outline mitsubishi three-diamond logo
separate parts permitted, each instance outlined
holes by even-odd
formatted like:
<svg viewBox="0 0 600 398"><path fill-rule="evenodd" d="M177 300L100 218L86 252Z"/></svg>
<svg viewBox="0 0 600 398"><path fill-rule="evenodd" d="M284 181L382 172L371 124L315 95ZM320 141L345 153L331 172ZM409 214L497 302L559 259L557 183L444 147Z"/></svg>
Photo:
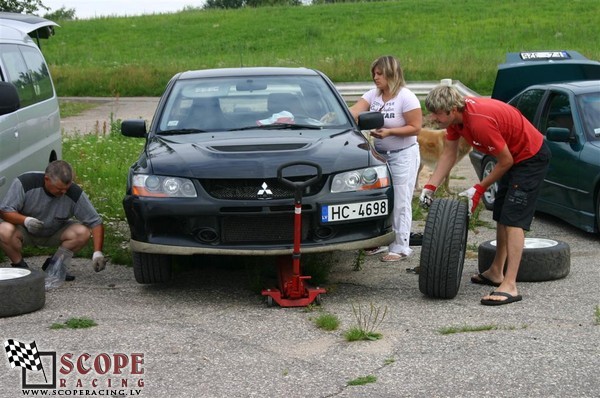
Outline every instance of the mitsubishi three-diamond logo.
<svg viewBox="0 0 600 398"><path fill-rule="evenodd" d="M263 183L260 190L257 193L257 198L260 199L272 199L273 195L272 191L269 188L266 182L263 182Z"/></svg>

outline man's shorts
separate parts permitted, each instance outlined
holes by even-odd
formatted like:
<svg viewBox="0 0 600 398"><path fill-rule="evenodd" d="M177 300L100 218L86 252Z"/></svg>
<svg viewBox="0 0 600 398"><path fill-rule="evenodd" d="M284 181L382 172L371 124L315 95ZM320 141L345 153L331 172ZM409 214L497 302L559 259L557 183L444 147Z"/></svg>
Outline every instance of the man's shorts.
<svg viewBox="0 0 600 398"><path fill-rule="evenodd" d="M77 223L73 220L69 220L63 227L52 235L45 237L35 236L29 233L25 227L21 225L17 226L23 237L23 246L53 247L57 247L62 244L61 237L64 231L72 225Z"/></svg>
<svg viewBox="0 0 600 398"><path fill-rule="evenodd" d="M508 226L519 227L525 230L529 230L534 216L537 198L538 198L542 182L547 172L551 154L545 142L544 142L537 154L532 157L512 166L502 177L498 182L498 190L495 198L493 210L493 219L500 224Z"/></svg>

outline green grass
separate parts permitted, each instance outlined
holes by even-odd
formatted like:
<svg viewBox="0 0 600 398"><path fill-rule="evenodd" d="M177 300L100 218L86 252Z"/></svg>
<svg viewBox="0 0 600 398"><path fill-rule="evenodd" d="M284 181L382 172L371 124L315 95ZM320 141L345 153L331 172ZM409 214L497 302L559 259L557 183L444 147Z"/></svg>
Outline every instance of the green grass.
<svg viewBox="0 0 600 398"><path fill-rule="evenodd" d="M462 326L455 326L443 327L437 330L439 333L443 335L455 334L460 333L477 332L495 330L499 329L497 325L483 325L475 326L466 325Z"/></svg>
<svg viewBox="0 0 600 398"><path fill-rule="evenodd" d="M600 12L600 1L582 0L565 3L559 0L537 1L508 0L501 2L474 0L451 2L444 0L404 0L384 2L343 3L296 7L287 6L218 10L189 9L178 13L123 17L105 17L88 20L59 21L55 37L42 43L59 96L159 96L172 75L183 70L243 66L302 66L319 69L336 82L369 81L369 64L381 54L394 54L401 60L408 81L438 80L442 78L455 78L484 96L491 93L498 63L504 62L505 53L525 50L574 49L591 59L600 59L600 48L593 38L598 36L597 16Z"/></svg>
<svg viewBox="0 0 600 398"><path fill-rule="evenodd" d="M371 383L375 383L377 380L376 376L372 375L368 375L366 376L358 377L358 378L348 381L347 385L350 386L358 386L365 385Z"/></svg>
<svg viewBox="0 0 600 398"><path fill-rule="evenodd" d="M84 329L92 327L98 325L94 320L87 318L83 317L81 318L69 318L66 322L62 323L55 323L50 326L50 329L56 330L61 329Z"/></svg>
<svg viewBox="0 0 600 398"><path fill-rule="evenodd" d="M600 325L600 305L597 305L595 308L594 313L595 323L596 325Z"/></svg>
<svg viewBox="0 0 600 398"><path fill-rule="evenodd" d="M96 107L97 105L92 103L80 101L75 101L61 100L59 101L60 113L60 117L62 118L76 116L87 110L91 109Z"/></svg>
<svg viewBox="0 0 600 398"><path fill-rule="evenodd" d="M317 327L324 330L329 331L337 330L340 324L340 320L336 315L327 313L323 313L317 317L314 321Z"/></svg>

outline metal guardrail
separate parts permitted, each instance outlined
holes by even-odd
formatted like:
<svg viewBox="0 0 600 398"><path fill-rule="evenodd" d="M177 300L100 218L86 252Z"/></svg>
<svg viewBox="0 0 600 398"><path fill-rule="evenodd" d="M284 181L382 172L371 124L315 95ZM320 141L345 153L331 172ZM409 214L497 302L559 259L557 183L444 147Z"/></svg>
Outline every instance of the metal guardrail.
<svg viewBox="0 0 600 398"><path fill-rule="evenodd" d="M339 92L346 101L356 101L367 91L375 87L374 83L337 83L335 86ZM406 87L421 99L424 99L429 92L436 86L443 82L445 83L449 83L451 79L445 79L441 81L407 82ZM457 80L452 80L452 84L462 95L479 97L480 95Z"/></svg>

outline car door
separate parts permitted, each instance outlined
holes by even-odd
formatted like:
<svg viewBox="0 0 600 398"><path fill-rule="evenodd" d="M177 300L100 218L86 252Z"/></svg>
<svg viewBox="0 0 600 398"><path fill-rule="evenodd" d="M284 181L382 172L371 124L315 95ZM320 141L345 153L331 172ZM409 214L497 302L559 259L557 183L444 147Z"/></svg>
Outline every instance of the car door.
<svg viewBox="0 0 600 398"><path fill-rule="evenodd" d="M589 194L589 183L582 174L583 170L580 159L585 143L585 137L579 124L575 122L574 112L575 106L574 96L568 92L549 90L545 98L538 126L539 130L547 137L548 128L553 127L568 129L570 133L569 142L559 142L545 139L552 153L552 157L546 178L540 196L541 205L542 209L549 206L552 213L565 215L564 212L573 213L572 216L576 217L584 196Z"/></svg>

